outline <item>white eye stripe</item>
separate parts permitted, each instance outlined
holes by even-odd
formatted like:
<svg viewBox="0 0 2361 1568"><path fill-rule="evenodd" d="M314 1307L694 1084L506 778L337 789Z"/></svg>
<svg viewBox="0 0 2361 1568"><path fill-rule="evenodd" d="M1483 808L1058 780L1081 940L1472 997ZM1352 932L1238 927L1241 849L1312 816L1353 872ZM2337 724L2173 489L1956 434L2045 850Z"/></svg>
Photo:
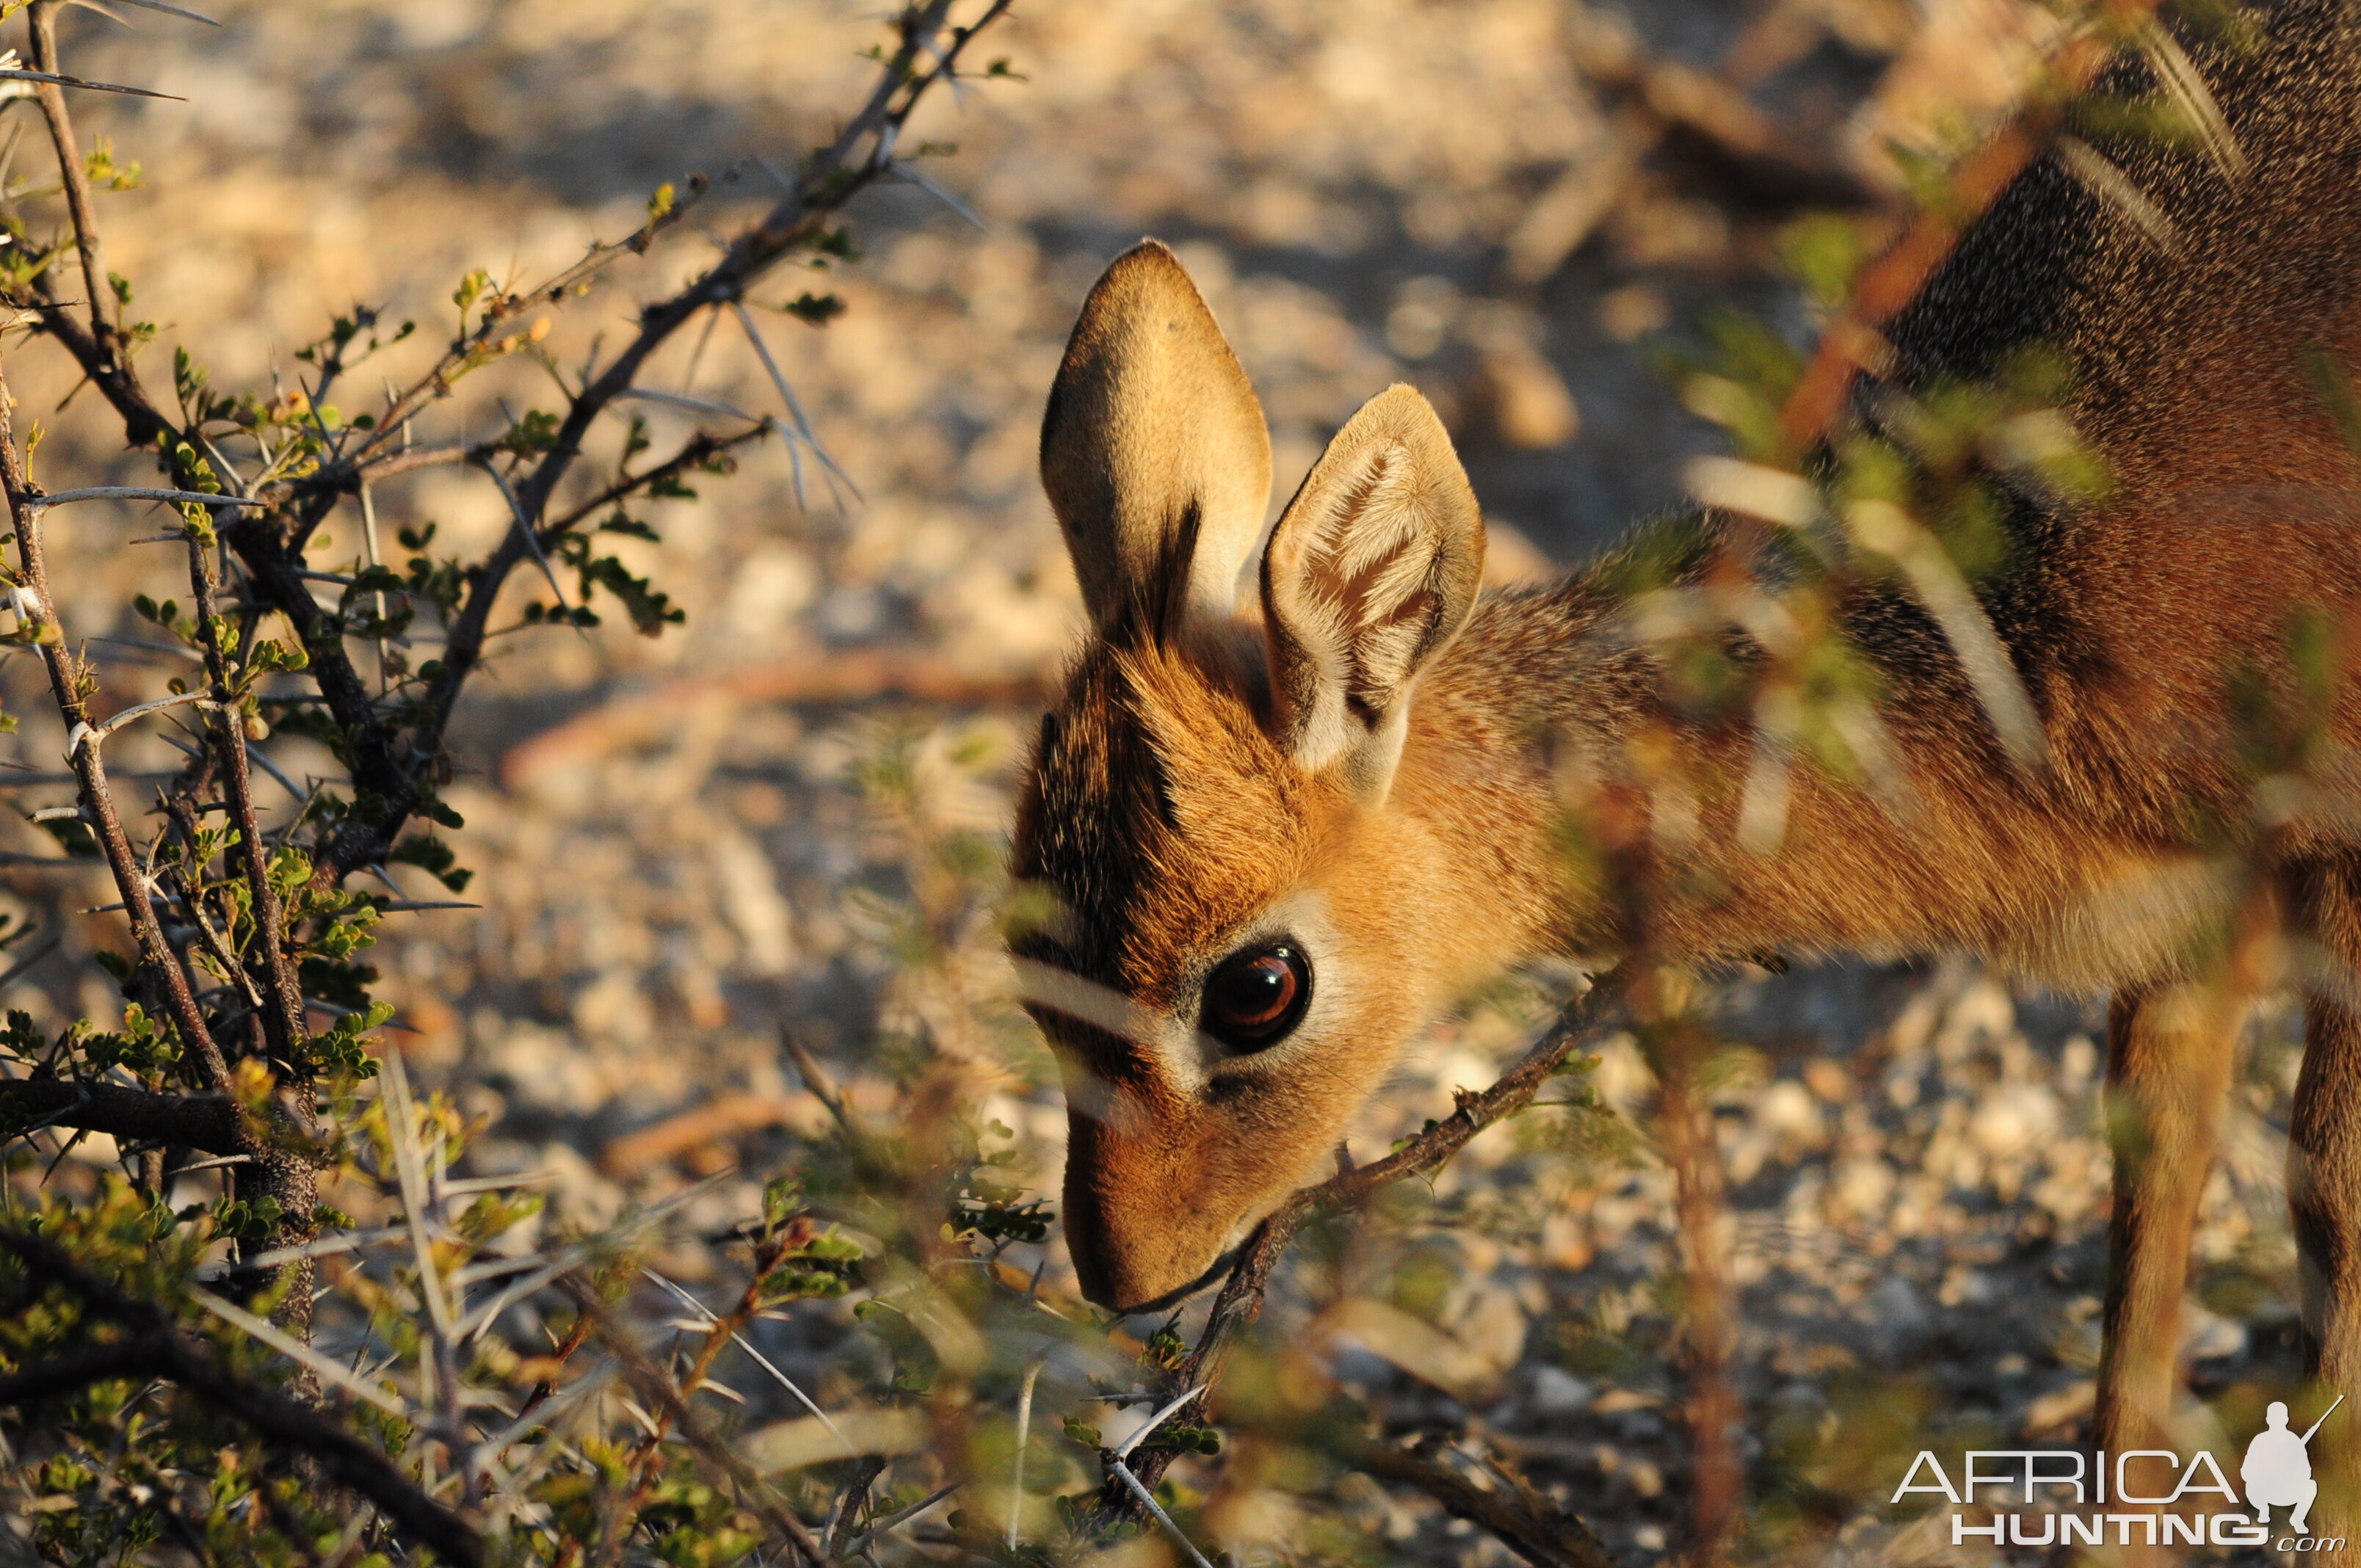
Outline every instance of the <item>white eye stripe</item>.
<svg viewBox="0 0 2361 1568"><path fill-rule="evenodd" d="M1121 991L1054 965L1011 956L1016 999L1033 1007L1072 1019L1136 1046L1174 1092L1193 1096L1202 1092L1213 1069L1266 1061L1281 1068L1297 1059L1304 1038L1349 1017L1352 1009L1349 964L1330 962L1325 956L1339 951L1339 938L1322 894L1307 887L1273 904L1195 965L1184 962L1188 1015L1179 1017L1143 1004ZM1201 1027L1204 985L1222 965L1284 941L1300 952L1312 978L1309 1003L1295 1024L1263 1052L1242 1055Z"/></svg>
<svg viewBox="0 0 2361 1568"><path fill-rule="evenodd" d="M1065 970L1022 958L1010 960L1016 978L1016 992L1020 1001L1071 1018L1140 1047L1181 1086L1193 1091L1202 1074L1192 1061L1186 1071L1175 1070L1176 1059L1188 1054L1175 1046L1193 1046L1198 1063L1223 1054L1221 1043L1170 1015L1144 1006L1123 992Z"/></svg>

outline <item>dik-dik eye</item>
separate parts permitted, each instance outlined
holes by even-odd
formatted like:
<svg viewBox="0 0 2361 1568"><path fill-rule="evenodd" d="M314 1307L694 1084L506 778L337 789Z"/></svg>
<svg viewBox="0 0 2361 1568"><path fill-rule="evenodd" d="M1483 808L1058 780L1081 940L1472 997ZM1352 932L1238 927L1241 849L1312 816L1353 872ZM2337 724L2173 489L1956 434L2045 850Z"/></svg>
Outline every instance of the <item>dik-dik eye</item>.
<svg viewBox="0 0 2361 1568"><path fill-rule="evenodd" d="M1308 956L1292 944L1284 940L1234 955L1218 968L1205 986L1202 1024L1206 1032L1230 1048L1246 1053L1273 1046L1291 1031L1302 1016L1311 998L1312 974Z"/></svg>

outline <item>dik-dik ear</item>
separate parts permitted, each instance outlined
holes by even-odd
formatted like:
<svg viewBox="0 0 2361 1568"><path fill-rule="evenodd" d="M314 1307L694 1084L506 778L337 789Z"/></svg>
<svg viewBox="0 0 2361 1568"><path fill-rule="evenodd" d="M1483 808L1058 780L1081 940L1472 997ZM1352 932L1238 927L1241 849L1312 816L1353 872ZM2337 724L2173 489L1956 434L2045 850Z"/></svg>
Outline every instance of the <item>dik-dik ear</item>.
<svg viewBox="0 0 2361 1568"><path fill-rule="evenodd" d="M1094 626L1105 635L1128 623L1160 640L1191 617L1225 620L1234 614L1268 506L1272 466L1262 407L1205 303L1170 248L1148 240L1115 260L1095 285L1080 315L1051 392L1043 428L1040 470Z"/></svg>
<svg viewBox="0 0 2361 1568"><path fill-rule="evenodd" d="M1428 402L1411 387L1398 384L1368 401L1335 436L1279 520L1264 557L1262 584L1279 739L1301 766L1313 771L1337 767L1352 793L1371 805L1384 800L1403 745L1411 687L1417 675L1455 637L1473 608L1481 579L1485 536L1479 508L1446 434Z"/></svg>

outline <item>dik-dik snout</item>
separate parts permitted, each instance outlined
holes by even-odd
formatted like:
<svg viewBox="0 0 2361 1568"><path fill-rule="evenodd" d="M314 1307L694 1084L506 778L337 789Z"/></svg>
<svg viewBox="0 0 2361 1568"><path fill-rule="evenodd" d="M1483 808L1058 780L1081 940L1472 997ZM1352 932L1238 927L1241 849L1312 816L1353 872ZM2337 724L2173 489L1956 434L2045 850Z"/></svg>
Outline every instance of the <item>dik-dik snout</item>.
<svg viewBox="0 0 2361 1568"><path fill-rule="evenodd" d="M1160 1027L1133 1027L1144 1039L1120 1040L1043 1005L1038 1011L1064 1066L1071 1113L1063 1210L1068 1240L1085 1294L1100 1304L1135 1311L1161 1304L1198 1284L1249 1227L1301 1185L1326 1174L1339 1128L1382 1078L1417 1017L1414 999L1399 977L1354 973L1360 964L1319 961L1323 947L1291 932L1249 937L1201 983L1194 1017L1184 1005Z"/></svg>
<svg viewBox="0 0 2361 1568"><path fill-rule="evenodd" d="M1423 398L1401 386L1373 398L1336 436L1275 525L1266 531L1271 458L1260 405L1206 306L1170 251L1148 242L1114 262L1085 303L1049 401L1041 466L1091 619L1090 636L1043 730L1018 809L1015 872L1038 896L1013 943L1028 1003L1064 1062L1072 1123L1065 1210L1075 1260L1093 1299L1128 1308L1164 1297L1202 1275L1240 1229L1314 1173L1437 1000L1453 942L1433 938L1444 855L1415 821L1389 808L1417 680L1466 621L1482 573L1482 519L1447 438Z"/></svg>
<svg viewBox="0 0 2361 1568"><path fill-rule="evenodd" d="M1342 1128L1381 1082L1430 1009L1434 971L1380 883L1402 860L1366 842L1371 821L1339 824L1315 844L1313 877L1274 900L1256 900L1245 924L1175 948L1156 975L1136 981L1137 997L1031 958L1018 960L1027 995L1061 1061L1071 1114L1063 1211L1070 1245L1085 1293L1100 1304L1135 1310L1159 1304L1198 1283L1246 1231L1297 1188L1327 1174ZM1143 907L1139 936L1180 934L1171 921L1186 913L1162 904ZM1027 940L1019 951L1048 950Z"/></svg>

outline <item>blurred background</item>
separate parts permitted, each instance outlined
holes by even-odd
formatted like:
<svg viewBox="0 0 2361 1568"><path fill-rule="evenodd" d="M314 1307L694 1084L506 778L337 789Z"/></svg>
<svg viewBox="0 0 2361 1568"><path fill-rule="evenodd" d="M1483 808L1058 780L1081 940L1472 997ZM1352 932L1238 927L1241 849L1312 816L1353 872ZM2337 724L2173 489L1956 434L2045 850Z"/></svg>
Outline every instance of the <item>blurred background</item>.
<svg viewBox="0 0 2361 1568"><path fill-rule="evenodd" d="M1039 413L1072 313L1104 262L1146 233L1177 246L1262 391L1284 499L1337 423L1390 380L1412 380L1444 411L1491 522L1496 579L1568 567L1678 497L1681 463L1720 437L1682 410L1675 367L1733 310L1806 344L1815 316L1780 261L1810 213L1877 214L2003 109L2052 31L2047 11L2015 0L1666 0L1630 12L1554 0L1029 0L984 49L1014 75L928 102L927 179L866 196L852 215L860 258L770 283L769 303L833 293L846 309L821 327L774 308L754 317L836 467L759 445L736 477L653 510L662 543L619 546L688 617L655 640L625 625L522 634L468 696L456 735L463 895L396 868L406 895L478 905L398 916L378 953L406 1063L483 1124L477 1169L545 1173L556 1214L595 1223L711 1176L685 1228L727 1224L824 1111L781 1049L784 1025L873 1111L891 1113L896 1040L972 1054L983 1116L1010 1129L1026 1185L1055 1197L1064 1114L1038 1041L1008 1005L989 909L1013 772L1081 609L1034 468ZM859 101L878 26L867 0L315 0L214 4L221 29L71 13L65 52L85 75L151 85L187 102L77 101L140 186L104 197L112 265L137 285L136 310L233 386L264 382L357 302L445 339L464 272L529 281L639 224L653 189L701 170L724 182L707 221L720 234ZM1898 1563L1952 1552L1886 1517L1882 1501L1918 1447L2068 1437L2088 1415L2106 1207L2097 1000L2023 996L1972 970L1846 967L1732 983L1719 1118L1745 1310L1738 1368L1765 1539ZM1596 1080L1629 1138L1511 1126L1488 1135L1414 1212L1315 1265L1351 1288L1287 1296L1278 1312L1320 1310L1333 1367L1393 1429L1475 1431L1635 1562L1669 1550L1685 1462L1669 1414L1668 1184L1629 1113L1649 1092L1638 1053L1610 1043ZM2292 1025L2277 1014L2260 1026L2205 1214L2190 1329L2195 1431L2290 1385L2297 1370L2280 1163ZM131 544L154 521L87 509L54 525L52 573L120 702L159 694L177 663L120 606L175 587L178 557ZM1355 1142L1377 1148L1490 1073L1546 1013L1549 975L1509 984L1439 1029ZM0 898L69 937L8 993L44 1024L116 1004L77 954L100 932L101 873L11 863ZM38 344L11 362L25 411L50 428L36 474L138 477L104 411ZM1356 1552L1482 1563L1499 1544L1348 1475L1331 1497ZM626 267L556 318L548 348L571 367L711 253L691 236ZM436 521L439 548L480 552L508 523L481 474L440 468L375 497L382 536ZM727 323L669 347L649 384L763 412L778 397L752 345ZM493 433L551 389L522 363L502 367L418 422L422 443ZM776 1330L776 1354L823 1389L854 1379L849 1314L822 1302ZM54 771L62 741L21 658L0 679L24 725L0 756ZM324 759L285 739L262 747L297 789ZM160 742L124 740L117 768L170 767ZM16 786L23 812L71 800L68 787ZM328 555L362 550L357 517L339 515ZM57 852L11 812L12 851ZM684 1242L666 1266L691 1282L708 1266ZM643 404L658 429L686 432L694 412Z"/></svg>

